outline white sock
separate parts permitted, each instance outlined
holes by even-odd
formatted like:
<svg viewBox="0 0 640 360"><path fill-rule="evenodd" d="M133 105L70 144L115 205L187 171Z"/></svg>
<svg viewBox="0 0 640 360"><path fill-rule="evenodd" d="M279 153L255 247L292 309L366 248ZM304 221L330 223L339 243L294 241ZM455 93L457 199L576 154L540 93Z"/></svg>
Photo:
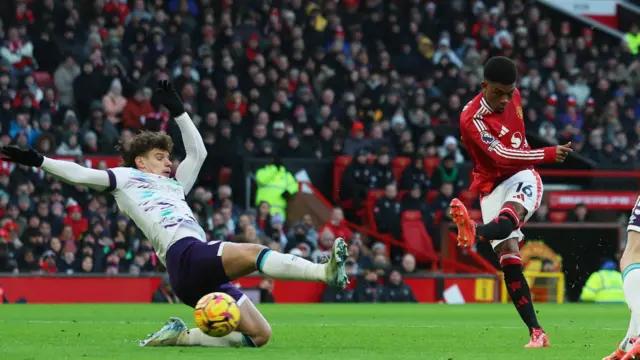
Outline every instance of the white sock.
<svg viewBox="0 0 640 360"><path fill-rule="evenodd" d="M620 345L620 348L625 351L630 350L631 346L629 342L629 338L636 338L640 336L640 319L638 318L640 315L640 287L637 286L640 282L640 267L626 272L623 282L623 290L627 304L631 311L631 318L629 328L626 337Z"/></svg>
<svg viewBox="0 0 640 360"><path fill-rule="evenodd" d="M207 335L197 328L193 328L185 331L179 335L176 345L179 346L196 346L219 347L239 347L243 346L243 334L235 331L223 337L213 337Z"/></svg>
<svg viewBox="0 0 640 360"><path fill-rule="evenodd" d="M326 275L325 273L326 265L322 264L317 264L291 254L284 254L274 251L270 251L263 256L257 267L263 273L277 279L307 280L314 281L321 281L326 282Z"/></svg>

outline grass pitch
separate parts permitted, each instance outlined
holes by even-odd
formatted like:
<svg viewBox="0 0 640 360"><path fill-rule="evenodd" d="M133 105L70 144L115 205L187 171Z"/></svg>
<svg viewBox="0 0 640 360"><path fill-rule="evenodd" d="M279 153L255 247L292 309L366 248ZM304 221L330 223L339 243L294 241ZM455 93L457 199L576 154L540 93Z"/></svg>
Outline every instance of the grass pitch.
<svg viewBox="0 0 640 360"><path fill-rule="evenodd" d="M422 360L535 359L600 359L611 352L626 333L629 312L625 305L594 305L574 304L537 306L540 320L550 337L552 347L547 349L524 349L528 335L512 305L470 305L458 306L411 304L297 305L265 305L259 307L273 326L273 336L270 344L260 349L231 349L192 347L160 348L139 348L136 343L147 334L157 330L169 316L181 316L189 326L194 326L191 309L183 305L0 305L0 360L124 359L128 360L203 359L310 360L314 359L331 360L418 359Z"/></svg>

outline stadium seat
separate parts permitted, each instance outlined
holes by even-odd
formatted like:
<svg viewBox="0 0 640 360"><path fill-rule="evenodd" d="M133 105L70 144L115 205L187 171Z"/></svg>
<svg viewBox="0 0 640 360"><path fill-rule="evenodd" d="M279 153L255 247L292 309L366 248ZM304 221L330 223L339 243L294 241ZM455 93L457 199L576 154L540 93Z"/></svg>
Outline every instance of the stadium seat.
<svg viewBox="0 0 640 360"><path fill-rule="evenodd" d="M430 204L438 197L439 191L437 190L429 190L427 194L427 202Z"/></svg>
<svg viewBox="0 0 640 360"><path fill-rule="evenodd" d="M231 173L232 172L231 168L225 167L224 167L220 169L219 178L219 185L225 185L230 183Z"/></svg>
<svg viewBox="0 0 640 360"><path fill-rule="evenodd" d="M333 186L333 201L336 202L340 201L340 191L342 176L346 168L348 167L352 160L352 156L338 156L334 163ZM351 208L353 205L351 202Z"/></svg>
<svg viewBox="0 0 640 360"><path fill-rule="evenodd" d="M462 201L465 206L469 207L473 206L473 204L477 198L477 194L471 191L467 190L461 190L459 194L458 198Z"/></svg>
<svg viewBox="0 0 640 360"><path fill-rule="evenodd" d="M368 191L367 196L365 207L365 211L363 221L370 226L371 230L377 231L377 226L375 220L374 206L377 200L384 196L384 190L376 189Z"/></svg>
<svg viewBox="0 0 640 360"><path fill-rule="evenodd" d="M402 202L402 201L404 198L410 192L407 190L400 190L398 193L398 202Z"/></svg>
<svg viewBox="0 0 640 360"><path fill-rule="evenodd" d="M436 255L433 245L433 242L424 225L421 213L418 211L403 211L401 220L403 240L407 247L408 252L412 253L415 257L417 262L432 262L433 258L428 255Z"/></svg>
<svg viewBox="0 0 640 360"><path fill-rule="evenodd" d="M392 167L395 179L399 182L401 179L402 173L405 169L405 168L411 164L411 159L407 157L397 157L393 159L392 163Z"/></svg>
<svg viewBox="0 0 640 360"><path fill-rule="evenodd" d="M565 222L567 217L567 213L563 211L555 211L549 213L549 218L550 222L555 223L561 223Z"/></svg>
<svg viewBox="0 0 640 360"><path fill-rule="evenodd" d="M440 158L438 157L426 157L428 158L424 158L424 167L426 172L429 177L431 177L435 169L439 164L440 162Z"/></svg>
<svg viewBox="0 0 640 360"><path fill-rule="evenodd" d="M438 225L442 219L443 215L443 211L441 210L440 210L436 212L433 219L434 223L434 225Z"/></svg>
<svg viewBox="0 0 640 360"><path fill-rule="evenodd" d="M33 73L34 81L42 88L48 87L52 85L53 81L51 75L47 72L41 71L37 71Z"/></svg>

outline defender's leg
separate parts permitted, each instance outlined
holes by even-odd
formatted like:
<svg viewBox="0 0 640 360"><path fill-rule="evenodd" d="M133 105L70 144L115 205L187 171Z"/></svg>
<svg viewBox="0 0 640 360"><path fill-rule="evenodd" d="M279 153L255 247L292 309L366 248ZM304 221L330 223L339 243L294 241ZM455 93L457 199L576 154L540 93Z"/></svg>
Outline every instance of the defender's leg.
<svg viewBox="0 0 640 360"><path fill-rule="evenodd" d="M222 252L222 261L227 277L232 280L245 276L257 271L277 279L290 279L314 281L321 281L333 286L343 288L348 285L348 279L344 267L347 256L347 246L342 238L337 238L334 243L332 255L326 264L316 264L294 255L278 253L260 245L252 244L240 244L226 243Z"/></svg>
<svg viewBox="0 0 640 360"><path fill-rule="evenodd" d="M622 272L623 282L623 288L627 304L631 311L631 319L627 334L619 346L619 349L612 356L617 354L622 355L627 352L621 359L628 360L636 358L640 355L640 341L636 341L640 336L640 287L637 285L640 284L640 221L636 221L636 219L633 215L628 227L627 243L623 254L620 261L620 268ZM615 357L604 358L610 360L615 360L620 359ZM640 207L640 198L636 205L636 209Z"/></svg>

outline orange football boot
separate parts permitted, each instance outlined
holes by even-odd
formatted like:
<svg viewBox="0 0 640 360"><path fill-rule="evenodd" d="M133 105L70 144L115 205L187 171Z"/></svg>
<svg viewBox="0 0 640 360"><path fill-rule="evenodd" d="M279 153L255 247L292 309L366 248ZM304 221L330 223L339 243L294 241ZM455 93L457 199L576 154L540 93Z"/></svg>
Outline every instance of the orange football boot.
<svg viewBox="0 0 640 360"><path fill-rule="evenodd" d="M455 198L450 202L450 214L458 229L458 245L464 247L472 247L476 241L476 223L471 219L465 206L459 199Z"/></svg>
<svg viewBox="0 0 640 360"><path fill-rule="evenodd" d="M615 350L615 352L608 356L602 359L603 360L622 360L623 358L627 353L623 351L618 348L618 349Z"/></svg>
<svg viewBox="0 0 640 360"><path fill-rule="evenodd" d="M632 339L633 345L631 349L620 359L623 360L629 360L640 359L640 341L637 341L637 339ZM615 359L617 358L612 358Z"/></svg>
<svg viewBox="0 0 640 360"><path fill-rule="evenodd" d="M550 345L547 334L541 329L533 329L531 333L531 337L529 343L525 345L525 348L536 348L549 347Z"/></svg>

